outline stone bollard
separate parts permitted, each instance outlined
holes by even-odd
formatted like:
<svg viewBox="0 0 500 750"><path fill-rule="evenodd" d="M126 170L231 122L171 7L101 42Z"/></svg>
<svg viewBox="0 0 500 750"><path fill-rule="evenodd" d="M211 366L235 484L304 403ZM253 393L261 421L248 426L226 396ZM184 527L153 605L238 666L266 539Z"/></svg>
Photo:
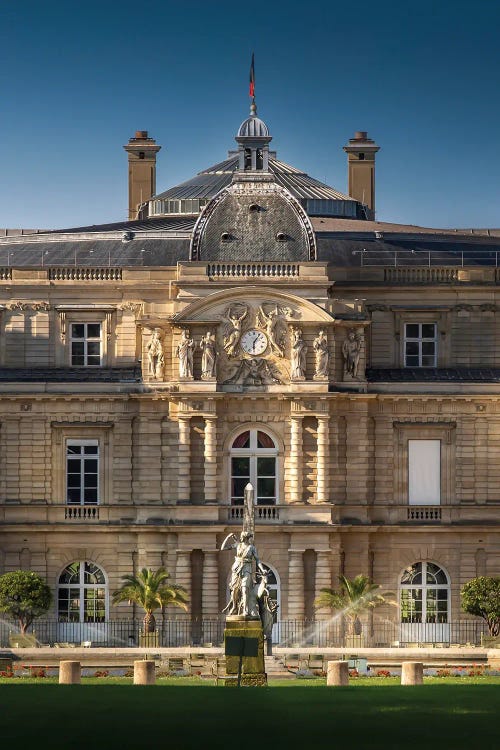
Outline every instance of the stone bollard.
<svg viewBox="0 0 500 750"><path fill-rule="evenodd" d="M349 685L349 674L348 661L327 661L327 686L345 686Z"/></svg>
<svg viewBox="0 0 500 750"><path fill-rule="evenodd" d="M81 663L78 661L68 661L60 661L59 668L59 684L81 684Z"/></svg>
<svg viewBox="0 0 500 750"><path fill-rule="evenodd" d="M134 662L134 685L151 685L155 683L155 662L152 660L138 660Z"/></svg>
<svg viewBox="0 0 500 750"><path fill-rule="evenodd" d="M423 662L402 662L401 685L416 685L423 684Z"/></svg>

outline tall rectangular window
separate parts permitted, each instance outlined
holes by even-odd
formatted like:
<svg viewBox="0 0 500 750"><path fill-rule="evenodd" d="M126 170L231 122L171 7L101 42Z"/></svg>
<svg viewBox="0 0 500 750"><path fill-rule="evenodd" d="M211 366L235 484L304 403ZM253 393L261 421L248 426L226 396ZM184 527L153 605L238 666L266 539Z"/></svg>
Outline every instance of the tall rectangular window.
<svg viewBox="0 0 500 750"><path fill-rule="evenodd" d="M437 327L435 323L405 323L404 348L404 367L436 367L437 363Z"/></svg>
<svg viewBox="0 0 500 750"><path fill-rule="evenodd" d="M96 367L101 365L101 323L71 323L71 366L76 367Z"/></svg>
<svg viewBox="0 0 500 750"><path fill-rule="evenodd" d="M96 505L99 501L99 446L97 440L68 440L66 452L66 499L68 505Z"/></svg>
<svg viewBox="0 0 500 750"><path fill-rule="evenodd" d="M408 500L410 505L439 505L441 501L441 440L416 439L408 439Z"/></svg>

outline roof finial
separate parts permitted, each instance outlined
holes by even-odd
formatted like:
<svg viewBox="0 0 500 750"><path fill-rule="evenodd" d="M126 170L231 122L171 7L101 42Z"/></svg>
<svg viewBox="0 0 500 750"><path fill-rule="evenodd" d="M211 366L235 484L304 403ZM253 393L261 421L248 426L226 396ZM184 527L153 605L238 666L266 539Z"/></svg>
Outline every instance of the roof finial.
<svg viewBox="0 0 500 750"><path fill-rule="evenodd" d="M250 110L250 116L254 117L257 115L257 111L255 99L255 77L254 56L253 52L251 61L249 81L249 95L252 99Z"/></svg>

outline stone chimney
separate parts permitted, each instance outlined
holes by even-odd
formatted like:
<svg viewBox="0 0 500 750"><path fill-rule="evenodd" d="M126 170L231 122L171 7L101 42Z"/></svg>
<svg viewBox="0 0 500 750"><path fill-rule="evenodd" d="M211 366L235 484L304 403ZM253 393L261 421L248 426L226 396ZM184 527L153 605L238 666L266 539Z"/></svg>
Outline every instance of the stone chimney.
<svg viewBox="0 0 500 750"><path fill-rule="evenodd" d="M372 139L368 138L366 131L357 131L354 136L343 149L348 155L348 195L367 206L368 219L375 220L375 156L380 148Z"/></svg>
<svg viewBox="0 0 500 750"><path fill-rule="evenodd" d="M146 203L156 192L156 155L161 148L154 139L148 136L148 131L136 131L135 136L129 139L129 143L123 147L128 152L128 193L129 197L128 220L134 220L140 217L140 211L142 204Z"/></svg>

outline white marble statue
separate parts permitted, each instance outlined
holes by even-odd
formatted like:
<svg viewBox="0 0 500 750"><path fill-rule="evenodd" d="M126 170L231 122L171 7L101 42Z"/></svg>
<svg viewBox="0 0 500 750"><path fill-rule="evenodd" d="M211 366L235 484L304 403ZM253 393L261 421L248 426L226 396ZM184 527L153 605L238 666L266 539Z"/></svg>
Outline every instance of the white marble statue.
<svg viewBox="0 0 500 750"><path fill-rule="evenodd" d="M254 563L264 576L267 572L266 568L261 564L255 547L253 534L249 531L243 531L240 535L239 542L234 534L228 535L222 544L221 551L232 549L237 550L231 570L231 577L229 585L230 591L230 599L224 611L231 615L241 615L251 617L259 617L259 612L253 567Z"/></svg>
<svg viewBox="0 0 500 750"><path fill-rule="evenodd" d="M193 339L190 337L190 333L188 329L183 329L180 342L176 350L176 355L179 360L179 377L183 379L193 379L193 352L195 344Z"/></svg>
<svg viewBox="0 0 500 750"><path fill-rule="evenodd" d="M315 353L315 373L314 377L318 379L328 378L329 353L328 348L328 342L327 337L324 331L320 330L317 337L314 339L313 346Z"/></svg>
<svg viewBox="0 0 500 750"><path fill-rule="evenodd" d="M202 351L202 363L201 368L202 372L201 376L202 380L210 380L216 378L216 369L217 353L215 335L209 330L200 341L199 346Z"/></svg>
<svg viewBox="0 0 500 750"><path fill-rule="evenodd" d="M155 328L147 345L148 367L149 376L159 381L163 379L164 361L163 344L162 346L161 338L162 330L159 328Z"/></svg>
<svg viewBox="0 0 500 750"><path fill-rule="evenodd" d="M301 330L295 327L292 331L291 362L291 380L305 380L306 368L306 361L307 347L303 339Z"/></svg>

